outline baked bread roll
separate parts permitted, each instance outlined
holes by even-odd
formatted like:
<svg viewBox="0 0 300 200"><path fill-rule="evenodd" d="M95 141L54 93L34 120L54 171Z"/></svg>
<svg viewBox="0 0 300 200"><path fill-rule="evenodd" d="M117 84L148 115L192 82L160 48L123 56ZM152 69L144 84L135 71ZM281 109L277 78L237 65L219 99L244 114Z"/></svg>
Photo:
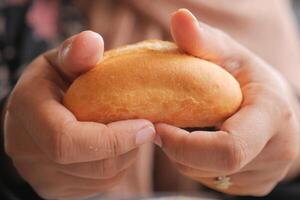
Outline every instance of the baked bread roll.
<svg viewBox="0 0 300 200"><path fill-rule="evenodd" d="M239 83L235 80L233 76L220 67L212 63L186 54L180 51L174 43L156 40L148 40L139 43L123 47L106 52L102 61L91 70L77 78L70 87L66 93L63 103L80 121L92 121L106 123L122 120L133 119L147 119L153 122L162 122L174 125L182 128L189 127L208 127L216 125L223 121L237 111L242 101L242 95Z"/></svg>

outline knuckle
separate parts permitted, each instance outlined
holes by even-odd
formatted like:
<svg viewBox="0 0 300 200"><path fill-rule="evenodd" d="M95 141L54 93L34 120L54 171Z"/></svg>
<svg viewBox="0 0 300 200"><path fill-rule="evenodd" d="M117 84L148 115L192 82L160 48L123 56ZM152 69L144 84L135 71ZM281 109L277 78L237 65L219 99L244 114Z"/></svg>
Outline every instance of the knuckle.
<svg viewBox="0 0 300 200"><path fill-rule="evenodd" d="M92 182L89 186L90 189L93 190L97 191L104 192L118 184L123 179L126 174L126 170L124 170L109 178L105 178L96 182Z"/></svg>
<svg viewBox="0 0 300 200"><path fill-rule="evenodd" d="M59 195L58 196L57 192L53 191L51 191L47 188L49 187L39 187L41 186L37 187L36 186L35 190L38 195L44 199L58 199Z"/></svg>
<svg viewBox="0 0 300 200"><path fill-rule="evenodd" d="M4 150L7 155L12 158L16 157L17 155L18 157L18 152L15 150L14 145L8 142L5 142L4 145Z"/></svg>
<svg viewBox="0 0 300 200"><path fill-rule="evenodd" d="M62 164L69 164L70 162L70 154L71 150L70 148L72 144L71 138L70 137L66 130L67 129L62 128L61 130L54 133L53 139L52 144L53 142L52 148L48 150L50 152L48 152L50 157L55 163Z"/></svg>
<svg viewBox="0 0 300 200"><path fill-rule="evenodd" d="M55 182L45 180L47 181L40 182L36 182L33 184L32 185L37 194L44 199L61 199L65 194L68 188L65 186L69 183L64 182L63 184L55 181Z"/></svg>
<svg viewBox="0 0 300 200"><path fill-rule="evenodd" d="M177 164L177 169L180 170L178 171L184 175L190 176L192 173L191 169L189 167L179 164Z"/></svg>
<svg viewBox="0 0 300 200"><path fill-rule="evenodd" d="M32 101L32 94L31 86L29 90L28 87L24 82L23 80L19 80L19 81L13 90L8 98L6 105L7 112L8 112L15 116L16 118L19 114L20 116L20 110L24 109L24 105L30 104ZM23 77L19 78L22 79L22 78Z"/></svg>
<svg viewBox="0 0 300 200"><path fill-rule="evenodd" d="M17 96L20 96L18 88L16 88L18 87L14 88L7 101L6 107L7 111L11 113L15 113L15 110L17 110L16 105L18 105L18 101L20 98L20 97ZM23 99L25 98L21 98L22 99Z"/></svg>
<svg viewBox="0 0 300 200"><path fill-rule="evenodd" d="M242 168L243 165L246 157L245 148L246 150L246 144L236 137L228 137L231 138L226 141L228 142L225 142L223 148L220 149L221 151L220 155L223 155L224 166L223 164L224 170L228 173L230 173L235 172Z"/></svg>
<svg viewBox="0 0 300 200"><path fill-rule="evenodd" d="M4 144L4 152L9 156L12 158L19 156L21 152L19 151L18 150L18 145L16 144L15 135L20 134L13 130L12 131L11 123L7 123L12 119L5 119L5 128L3 138L4 136L3 146Z"/></svg>
<svg viewBox="0 0 300 200"><path fill-rule="evenodd" d="M108 182L111 182L106 185L108 186L113 186L117 184L124 178L127 173L127 170L124 170L118 173L110 179L111 180Z"/></svg>
<svg viewBox="0 0 300 200"><path fill-rule="evenodd" d="M220 65L224 67L225 69L231 73L231 74L236 75L243 69L243 65L242 60L231 55L229 56L228 56L222 61Z"/></svg>
<svg viewBox="0 0 300 200"><path fill-rule="evenodd" d="M217 36L220 38L228 40L231 38L230 36L220 29L211 27L214 32L216 35Z"/></svg>
<svg viewBox="0 0 300 200"><path fill-rule="evenodd" d="M288 172L289 168L290 167L286 167L285 170L284 170L280 173L278 173L277 178L276 176L275 181L279 183L280 182L286 177L289 171Z"/></svg>
<svg viewBox="0 0 300 200"><path fill-rule="evenodd" d="M285 161L289 163L294 161L298 156L298 152L297 148L295 148L292 146L286 146L283 150L283 151L280 158Z"/></svg>
<svg viewBox="0 0 300 200"><path fill-rule="evenodd" d="M110 178L116 176L118 172L116 168L116 165L114 160L112 159L104 159L106 160L102 160L98 162L100 163L94 166L95 168L94 170L99 177L104 178Z"/></svg>
<svg viewBox="0 0 300 200"><path fill-rule="evenodd" d="M276 185L277 185L278 181L273 180L275 179L270 179L270 180L262 182L259 183L255 185L253 184L246 186L245 186L241 188L244 197L245 195L247 196L262 197L266 196L272 192Z"/></svg>
<svg viewBox="0 0 300 200"><path fill-rule="evenodd" d="M262 197L266 196L271 193L275 186L276 185L270 185L272 186L263 187L263 188L256 191L255 191L251 194L250 195L258 197Z"/></svg>
<svg viewBox="0 0 300 200"><path fill-rule="evenodd" d="M107 143L108 146L109 154L111 157L115 157L119 155L121 152L120 144L119 140L117 136L117 134L116 134L112 131L111 130L109 134L108 132L108 145ZM106 130L108 131L108 129Z"/></svg>
<svg viewBox="0 0 300 200"><path fill-rule="evenodd" d="M270 105L266 107L270 113L273 113L273 116L276 116L275 120L276 119L281 122L278 125L282 126L282 123L291 125L295 121L296 115L295 117L294 109L291 107L286 95L282 95L282 93L278 92L278 89L279 85L277 88L273 86L269 85L264 85L263 88L264 95L262 95L262 98L265 98L265 105ZM267 99L272 99L273 103L267 102ZM280 129L279 126L278 129Z"/></svg>
<svg viewBox="0 0 300 200"><path fill-rule="evenodd" d="M59 198L55 195L45 192L41 192L37 191L38 195L44 199L48 200L53 199L57 199Z"/></svg>
<svg viewBox="0 0 300 200"><path fill-rule="evenodd" d="M185 161L186 154L187 152L185 151L185 147L188 142L186 141L187 139L187 137L181 136L180 140L178 141L182 141L177 143L176 143L173 148L174 148L173 150L168 152L168 156L170 156L171 160L176 161L186 162Z"/></svg>
<svg viewBox="0 0 300 200"><path fill-rule="evenodd" d="M10 127L6 127L4 138L4 150L5 154L9 156L10 158L14 159L20 157L21 157L25 154L27 154L27 152L26 152L19 147L18 143L16 143L15 138L16 134L20 135L17 133L9 128Z"/></svg>
<svg viewBox="0 0 300 200"><path fill-rule="evenodd" d="M37 191L38 195L44 199L49 200L58 199L56 200L61 200L65 198L66 197L62 197L65 196L62 192L62 194L55 192L46 192L48 191L43 192L43 191L41 192Z"/></svg>
<svg viewBox="0 0 300 200"><path fill-rule="evenodd" d="M289 132L295 137L297 137L300 131L300 128L296 113L295 112L293 108L290 107L292 106L286 106L285 105L286 109L284 109L282 116L283 119L282 120L286 125L287 123L291 131Z"/></svg>
<svg viewBox="0 0 300 200"><path fill-rule="evenodd" d="M282 115L283 119L288 122L292 122L296 117L294 111L293 113L293 109L288 106L288 107L285 108Z"/></svg>

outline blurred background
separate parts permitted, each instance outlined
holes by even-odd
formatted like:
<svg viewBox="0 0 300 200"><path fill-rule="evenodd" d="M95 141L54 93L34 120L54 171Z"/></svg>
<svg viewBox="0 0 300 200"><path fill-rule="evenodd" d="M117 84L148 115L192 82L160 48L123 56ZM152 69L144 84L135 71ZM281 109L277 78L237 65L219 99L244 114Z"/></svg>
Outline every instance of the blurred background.
<svg viewBox="0 0 300 200"><path fill-rule="evenodd" d="M294 0L293 2L294 6L294 10L295 10L298 21L299 26L300 24L300 0Z"/></svg>
<svg viewBox="0 0 300 200"><path fill-rule="evenodd" d="M24 36L24 42L19 46L24 47L18 52L21 56L19 61L19 57L14 58L15 54L16 56L16 51L12 46L8 46L4 49L6 54L5 54L8 58L9 59L14 61L12 62L11 60L10 64L15 66L19 65L22 66L18 69L14 69L14 71L15 75L11 75L9 76L17 78L21 72L22 68L23 67L37 55L41 52L48 48L48 43L42 40L35 38L30 29L29 30L27 26L26 29L26 33L20 35ZM76 19L77 15L76 15L74 10L73 10L68 7L68 13L72 15L68 17L63 18L69 23L65 25L67 31L69 30L68 27L74 31L75 32L81 28L77 25L79 24L73 22L76 21L71 19ZM7 74L9 74L6 68L3 67L3 63L2 64L1 61L1 50L0 53L0 67L2 66L0 69L0 85L6 86L8 78ZM300 30L300 0L292 0L293 4L293 8L297 17L299 30ZM9 173L5 173L8 172L1 169L0 170L0 182L2 181L1 179L9 180L11 181L14 177ZM42 27L44 27L43 25L48 24L43 20L39 18L34 18L37 19L36 21L29 21L34 24L29 24L32 25L38 25ZM42 8L38 11L41 12L45 12L49 10L49 8L47 7L39 7ZM179 183L178 185L172 180L174 179L167 179L174 185L177 185L174 187L179 187L181 186ZM21 15L20 19L22 16L22 12L17 11L16 18ZM0 0L0 7L1 9L1 4L8 0ZM25 0L23 0L10 0L16 2L21 2ZM50 37L48 33L42 32L45 36ZM161 163L162 160L166 160L163 156L159 162L156 163ZM10 23L11 26L15 25L19 25L18 23L12 24L14 23ZM49 29L38 29L40 32L40 30L45 31L43 30L49 31ZM0 87L0 93L4 91L4 89ZM4 199L2 198L1 197L1 185L0 187L0 199ZM10 166L7 167L8 170L12 169L14 169ZM51 24L53 21L49 20L51 21L46 21ZM184 182L182 180L181 183L183 186ZM33 14L42 14L36 12ZM163 170L159 173L163 174ZM24 184L24 188L28 187ZM164 187L159 185L158 185L157 187ZM167 171L172 173L172 170ZM1 43L1 36L0 38L0 45ZM1 77L3 82L1 84ZM0 25L1 25L1 18L0 19ZM67 35L70 32L66 32ZM16 80L12 80L13 83ZM189 185L188 185L184 187L189 187ZM20 189L16 189L17 192ZM19 64L14 64L17 62ZM170 169L168 168L164 167L166 168L164 169ZM1 17L1 12L0 11L0 15ZM53 46L56 43L54 42ZM0 99L1 99L1 95L0 94ZM0 26L0 30L1 30L1 26ZM113 32L117 32L119 31L115 31ZM26 47L30 46L30 48ZM279 48L275 48L273 49L277 49ZM2 164L1 162L0 160L0 164ZM32 198L28 198L26 199L30 199ZM264 0L260 1L263 2ZM107 27L111 28L110 26ZM116 45L117 43L113 44ZM274 0L275 3L276 0ZM80 19L77 20L80 21ZM18 33L18 31L15 32ZM30 49L30 51L27 50ZM163 185L163 183L160 184ZM14 34L9 34L12 35ZM20 34L15 34L18 35ZM8 93L8 88L7 91Z"/></svg>

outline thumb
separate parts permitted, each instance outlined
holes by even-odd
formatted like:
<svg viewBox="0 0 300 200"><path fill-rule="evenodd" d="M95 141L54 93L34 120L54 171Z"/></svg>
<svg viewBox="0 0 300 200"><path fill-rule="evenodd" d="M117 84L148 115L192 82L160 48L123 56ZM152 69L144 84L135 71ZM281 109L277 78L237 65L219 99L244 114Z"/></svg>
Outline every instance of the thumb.
<svg viewBox="0 0 300 200"><path fill-rule="evenodd" d="M103 39L98 33L91 31L84 31L80 33L69 38L62 43L59 47L48 52L44 55L48 62L68 81L72 81L81 74L89 70L100 61L103 55L104 48L104 44Z"/></svg>
<svg viewBox="0 0 300 200"><path fill-rule="evenodd" d="M233 73L240 68L242 58L243 59L247 60L248 51L243 47L236 42L228 35L222 31L218 29L211 27L204 23L198 21L194 15L190 11L186 9L179 9L178 11L174 12L171 19L171 23L170 27L173 38L179 47L186 52L190 54L215 63L223 67L231 73Z"/></svg>
<svg viewBox="0 0 300 200"><path fill-rule="evenodd" d="M63 164L80 163L112 158L125 154L137 148L143 144L153 141L155 136L155 129L152 123L146 120L140 120L130 120L114 122L107 125L94 122L90 122L68 121L68 123L62 122L60 124L61 130L57 133L54 127L50 129L50 133L46 135L48 140L41 145L43 149L53 161Z"/></svg>

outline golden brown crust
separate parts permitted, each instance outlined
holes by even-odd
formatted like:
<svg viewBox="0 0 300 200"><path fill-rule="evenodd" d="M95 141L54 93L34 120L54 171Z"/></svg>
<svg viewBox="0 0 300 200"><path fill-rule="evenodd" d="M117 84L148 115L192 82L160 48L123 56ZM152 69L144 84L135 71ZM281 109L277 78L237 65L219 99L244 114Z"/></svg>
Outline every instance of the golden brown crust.
<svg viewBox="0 0 300 200"><path fill-rule="evenodd" d="M74 113L78 120L85 121L95 121L105 123L121 120L141 118L150 120L153 122L163 122L182 127L203 127L212 126L224 120L238 110L242 100L242 95L239 84L230 74L220 67L214 64L195 57L184 54L178 50L174 43L155 40L143 42L106 52L103 60L95 68L76 79L67 92L64 99L64 105Z"/></svg>

